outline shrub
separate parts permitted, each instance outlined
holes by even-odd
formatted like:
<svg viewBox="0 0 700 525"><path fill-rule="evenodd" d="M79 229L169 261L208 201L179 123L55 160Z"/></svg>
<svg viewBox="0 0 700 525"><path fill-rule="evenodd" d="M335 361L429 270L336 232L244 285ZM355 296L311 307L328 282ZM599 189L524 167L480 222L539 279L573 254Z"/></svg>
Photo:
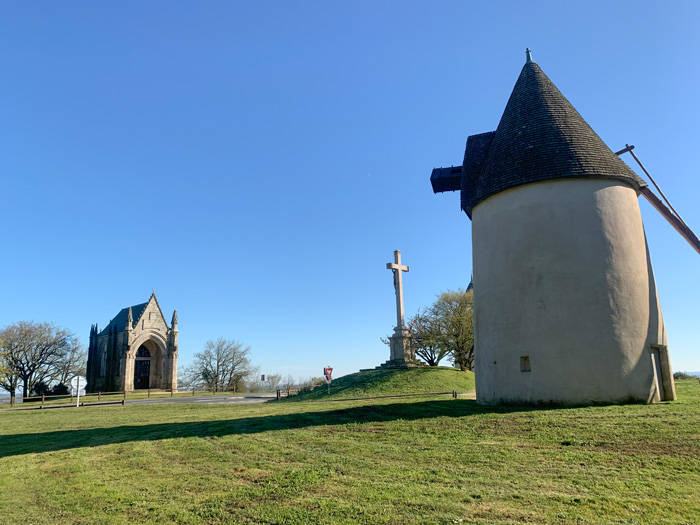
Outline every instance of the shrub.
<svg viewBox="0 0 700 525"><path fill-rule="evenodd" d="M675 380L688 379L695 379L695 376L689 374L685 372L674 372L673 376Z"/></svg>
<svg viewBox="0 0 700 525"><path fill-rule="evenodd" d="M299 389L298 393L304 393L312 391L316 387L325 384L325 379L322 377L313 377L308 379L307 379L300 382Z"/></svg>

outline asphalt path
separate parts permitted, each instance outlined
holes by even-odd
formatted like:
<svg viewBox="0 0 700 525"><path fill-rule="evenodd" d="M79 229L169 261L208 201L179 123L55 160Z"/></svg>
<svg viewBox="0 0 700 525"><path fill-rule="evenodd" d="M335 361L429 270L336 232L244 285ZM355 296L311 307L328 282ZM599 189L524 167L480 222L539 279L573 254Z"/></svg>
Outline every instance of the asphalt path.
<svg viewBox="0 0 700 525"><path fill-rule="evenodd" d="M175 403L217 404L244 404L263 403L276 398L276 394L235 394L230 395L210 395L155 398L137 399L130 400L127 396L126 405L133 405Z"/></svg>
<svg viewBox="0 0 700 525"><path fill-rule="evenodd" d="M276 399L276 394L232 394L230 395L211 395L171 397L136 399L126 399L125 405L145 405L154 404L177 403L214 404L247 404L264 403L272 399ZM35 403L22 403L15 407L2 410L28 410L38 409L42 408ZM88 402L85 406L89 406L112 405L121 403L121 400L117 401L92 402ZM75 407L74 403L69 405L45 405L43 409L68 408Z"/></svg>

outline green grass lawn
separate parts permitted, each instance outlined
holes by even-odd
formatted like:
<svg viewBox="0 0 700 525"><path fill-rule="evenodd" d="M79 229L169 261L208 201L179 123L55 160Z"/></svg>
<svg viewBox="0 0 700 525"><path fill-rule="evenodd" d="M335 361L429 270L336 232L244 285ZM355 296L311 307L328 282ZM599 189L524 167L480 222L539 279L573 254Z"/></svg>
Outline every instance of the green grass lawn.
<svg viewBox="0 0 700 525"><path fill-rule="evenodd" d="M0 413L0 520L3 524L268 523L587 523L700 523L700 386L696 380L677 382L678 402L652 405L603 406L583 408L539 409L479 407L473 400L444 397L383 399L368 401L331 401L278 402L261 405L176 405L120 406Z"/></svg>
<svg viewBox="0 0 700 525"><path fill-rule="evenodd" d="M465 373L453 368L443 367L423 367L411 369L370 370L347 375L333 381L329 390L326 385L321 385L310 392L282 399L288 402L292 402L316 400L335 400L377 396L403 395L417 393L427 393L450 392L456 390L460 393L468 393L474 391L475 386L474 375L470 372Z"/></svg>

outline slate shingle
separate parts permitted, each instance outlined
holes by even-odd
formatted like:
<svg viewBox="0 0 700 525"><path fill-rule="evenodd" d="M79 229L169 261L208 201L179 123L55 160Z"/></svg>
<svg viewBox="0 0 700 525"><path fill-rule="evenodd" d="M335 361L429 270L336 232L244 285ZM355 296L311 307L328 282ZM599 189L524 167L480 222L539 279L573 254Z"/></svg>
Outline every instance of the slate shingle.
<svg viewBox="0 0 700 525"><path fill-rule="evenodd" d="M522 69L496 131L468 137L465 154L461 190L461 207L470 217L474 207L490 196L510 188L539 181L566 178L615 178L625 181L638 191L647 184L612 152L550 80L534 62L528 62Z"/></svg>
<svg viewBox="0 0 700 525"><path fill-rule="evenodd" d="M111 327L113 332L120 332L126 329L127 325L128 311L129 307L122 309L99 334L100 335L104 335L109 333ZM148 302L132 306L132 318L135 323L138 320L148 303Z"/></svg>

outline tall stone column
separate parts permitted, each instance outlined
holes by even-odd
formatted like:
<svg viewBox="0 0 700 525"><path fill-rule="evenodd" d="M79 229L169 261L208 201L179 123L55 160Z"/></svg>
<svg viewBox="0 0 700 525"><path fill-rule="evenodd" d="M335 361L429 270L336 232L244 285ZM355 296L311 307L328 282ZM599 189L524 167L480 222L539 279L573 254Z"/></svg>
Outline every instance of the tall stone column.
<svg viewBox="0 0 700 525"><path fill-rule="evenodd" d="M416 359L409 331L405 325L404 314L402 272L409 272L409 267L401 264L401 252L397 249L394 253L394 263L387 263L386 268L392 270L396 295L397 323L393 335L389 338L390 344L390 359L378 368L406 368L424 365Z"/></svg>

